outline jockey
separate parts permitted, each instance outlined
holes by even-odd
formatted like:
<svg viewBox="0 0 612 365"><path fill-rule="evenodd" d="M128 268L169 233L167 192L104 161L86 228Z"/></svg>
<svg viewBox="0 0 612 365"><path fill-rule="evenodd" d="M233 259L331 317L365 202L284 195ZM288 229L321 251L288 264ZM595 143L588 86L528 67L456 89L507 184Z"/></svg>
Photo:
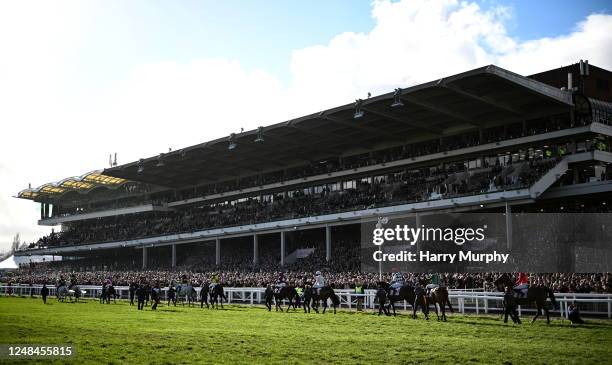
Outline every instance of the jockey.
<svg viewBox="0 0 612 365"><path fill-rule="evenodd" d="M72 273L70 279L70 285L69 289L72 289L76 284L77 286L77 282L76 277L74 273Z"/></svg>
<svg viewBox="0 0 612 365"><path fill-rule="evenodd" d="M314 280L315 279L313 287L317 291L317 295L320 294L320 289L324 287L325 285L325 279L321 273L320 271L316 271Z"/></svg>
<svg viewBox="0 0 612 365"><path fill-rule="evenodd" d="M517 278L513 290L522 297L526 296L528 288L529 288L529 279L526 273L521 272L517 274Z"/></svg>
<svg viewBox="0 0 612 365"><path fill-rule="evenodd" d="M405 281L404 277L402 273L398 271L393 274L391 283L390 287L391 291L390 295L399 295L399 290L400 292L401 287L405 285Z"/></svg>
<svg viewBox="0 0 612 365"><path fill-rule="evenodd" d="M279 293L282 289L283 288L287 286L287 282L286 281L283 273L281 272L279 275L275 284L275 292Z"/></svg>
<svg viewBox="0 0 612 365"><path fill-rule="evenodd" d="M58 281L57 288L59 288L66 285L65 278L64 280L63 276L60 276Z"/></svg>
<svg viewBox="0 0 612 365"><path fill-rule="evenodd" d="M209 290L212 290L218 283L219 285L220 278L219 280L219 276L217 273L213 273L211 277L211 282L209 286Z"/></svg>
<svg viewBox="0 0 612 365"><path fill-rule="evenodd" d="M431 275L429 279L429 284L426 285L427 293L427 295L430 295L431 290L439 287L440 285L440 278L438 274L435 273Z"/></svg>

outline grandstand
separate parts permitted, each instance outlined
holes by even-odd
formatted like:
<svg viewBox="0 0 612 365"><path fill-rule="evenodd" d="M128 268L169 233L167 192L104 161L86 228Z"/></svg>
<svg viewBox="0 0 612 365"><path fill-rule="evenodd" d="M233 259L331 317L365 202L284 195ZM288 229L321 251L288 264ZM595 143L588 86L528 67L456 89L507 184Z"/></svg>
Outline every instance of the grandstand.
<svg viewBox="0 0 612 365"><path fill-rule="evenodd" d="M612 91L612 72L581 62L574 65L526 77L492 65L377 96L277 124L261 127L156 156L19 191L17 197L41 204L40 226L62 225L61 230L39 240L15 255L59 255L64 260L47 264L76 270L151 269L187 269L198 272L210 270L297 271L320 267L339 272L359 271L360 223L375 220L380 216L406 216L444 211L515 212L609 212L612 205Z"/></svg>

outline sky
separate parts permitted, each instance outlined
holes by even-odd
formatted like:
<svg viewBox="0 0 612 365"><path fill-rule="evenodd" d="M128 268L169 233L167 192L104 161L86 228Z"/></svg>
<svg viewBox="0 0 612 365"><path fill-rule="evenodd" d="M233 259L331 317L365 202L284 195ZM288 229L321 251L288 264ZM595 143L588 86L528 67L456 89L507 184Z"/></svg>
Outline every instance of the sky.
<svg viewBox="0 0 612 365"><path fill-rule="evenodd" d="M49 232L50 228L35 225L40 213L38 204L12 197L20 190L107 167L109 154L117 151L120 164L220 137L240 130L275 123L351 102L357 98L387 92L490 64L526 75L588 59L591 64L612 70L612 3L605 1L532 1L378 0L290 1L286 0L182 1L34 1L0 0L0 251L8 249L16 232L28 243Z"/></svg>

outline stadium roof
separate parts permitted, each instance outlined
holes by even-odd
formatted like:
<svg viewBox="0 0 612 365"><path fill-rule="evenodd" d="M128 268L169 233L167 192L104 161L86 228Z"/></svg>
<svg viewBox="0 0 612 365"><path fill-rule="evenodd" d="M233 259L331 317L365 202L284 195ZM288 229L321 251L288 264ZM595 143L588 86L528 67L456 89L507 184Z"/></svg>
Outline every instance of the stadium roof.
<svg viewBox="0 0 612 365"><path fill-rule="evenodd" d="M571 93L491 65L423 84L417 85L287 121L232 135L156 156L96 172L96 176L119 179L108 184L121 184L130 180L170 188L179 188L234 179L310 163L329 158L370 151L377 148L442 137L468 129L528 120L557 113L569 112L572 101ZM34 199L40 194L62 194L65 189L90 190L91 186L80 183L102 183L81 177L44 185L37 189L27 189L19 193L20 198Z"/></svg>
<svg viewBox="0 0 612 365"><path fill-rule="evenodd" d="M116 188L128 182L128 180L112 176L104 175L102 170L96 170L80 176L67 178L60 181L45 184L33 189L29 188L21 191L16 195L19 198L35 200L44 196L60 196L67 192L74 191L81 193L86 193L98 187L112 188Z"/></svg>
<svg viewBox="0 0 612 365"><path fill-rule="evenodd" d="M569 93L492 65L423 84L399 90L399 94L389 93L363 100L360 109L363 113L363 117L355 118L356 104L349 104L281 123L211 141L105 170L107 175L175 188L226 180L317 161L334 156L341 156L345 151L368 150L383 142L404 144L416 138L438 137L451 133L459 127L478 127L491 123L520 121L558 112L567 112L573 101ZM255 141L261 132L264 142ZM236 143L235 149L228 149L231 143Z"/></svg>

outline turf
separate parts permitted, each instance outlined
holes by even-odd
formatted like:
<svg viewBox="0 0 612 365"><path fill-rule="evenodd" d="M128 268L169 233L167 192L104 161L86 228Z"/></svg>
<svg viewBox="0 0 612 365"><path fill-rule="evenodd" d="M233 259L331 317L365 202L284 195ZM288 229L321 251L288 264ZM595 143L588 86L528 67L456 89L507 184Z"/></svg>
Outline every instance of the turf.
<svg viewBox="0 0 612 365"><path fill-rule="evenodd" d="M544 321L518 326L504 324L497 316L451 315L448 322L426 321L421 317L415 321L405 314L397 317L380 317L374 314L342 311L337 314L305 314L301 312L278 313L259 308L232 306L219 310L182 307L161 307L155 312L148 308L140 311L124 302L106 305L91 301L75 304L52 301L44 306L40 300L2 297L0 301L0 344L73 344L77 351L76 363L174 364L179 363L283 363L330 363L334 364L361 363L414 363L571 364L605 364L612 360L612 320L589 320L587 325L576 327L557 318L548 326Z"/></svg>

